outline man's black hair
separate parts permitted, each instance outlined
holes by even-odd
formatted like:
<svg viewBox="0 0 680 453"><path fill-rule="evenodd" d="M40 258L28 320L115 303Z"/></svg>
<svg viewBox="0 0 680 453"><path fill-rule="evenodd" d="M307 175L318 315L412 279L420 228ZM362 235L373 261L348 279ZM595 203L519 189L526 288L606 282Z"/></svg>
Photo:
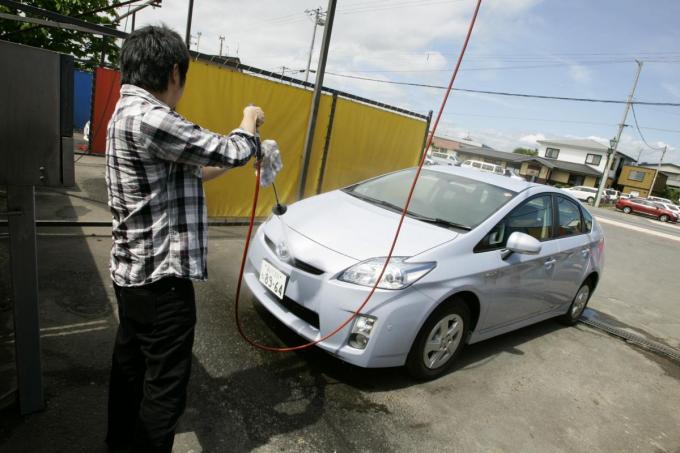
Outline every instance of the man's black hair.
<svg viewBox="0 0 680 453"><path fill-rule="evenodd" d="M190 59L190 55L186 45L178 33L164 26L146 26L131 33L125 41L122 47L120 56L121 78L121 84L131 84L149 90L162 92L166 90L169 80L169 76L175 64L179 66L180 85L184 87Z"/></svg>

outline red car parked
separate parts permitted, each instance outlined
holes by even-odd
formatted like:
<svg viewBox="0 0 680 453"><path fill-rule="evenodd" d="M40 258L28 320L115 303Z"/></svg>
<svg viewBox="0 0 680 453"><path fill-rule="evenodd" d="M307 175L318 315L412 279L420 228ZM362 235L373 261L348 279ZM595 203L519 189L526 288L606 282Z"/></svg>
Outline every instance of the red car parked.
<svg viewBox="0 0 680 453"><path fill-rule="evenodd" d="M639 198L622 199L617 200L615 207L626 213L635 213L653 217L663 222L678 222L678 217L676 213L665 208L660 204L653 201Z"/></svg>

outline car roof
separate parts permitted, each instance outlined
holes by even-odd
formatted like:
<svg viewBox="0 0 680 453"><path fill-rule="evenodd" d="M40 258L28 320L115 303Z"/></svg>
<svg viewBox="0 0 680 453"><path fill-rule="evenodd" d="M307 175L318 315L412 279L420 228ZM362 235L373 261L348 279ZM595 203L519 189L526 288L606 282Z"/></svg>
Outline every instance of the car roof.
<svg viewBox="0 0 680 453"><path fill-rule="evenodd" d="M480 171L472 168L453 166L432 166L427 168L427 170L458 175L464 177L497 186L515 192L520 192L528 188L541 185L524 181L493 173Z"/></svg>

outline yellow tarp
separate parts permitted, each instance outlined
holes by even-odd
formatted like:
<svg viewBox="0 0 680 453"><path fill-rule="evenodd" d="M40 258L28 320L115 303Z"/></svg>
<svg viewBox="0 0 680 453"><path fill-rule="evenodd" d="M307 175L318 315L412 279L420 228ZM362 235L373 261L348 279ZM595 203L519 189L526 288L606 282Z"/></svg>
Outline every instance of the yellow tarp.
<svg viewBox="0 0 680 453"><path fill-rule="evenodd" d="M281 150L284 168L275 181L282 201L289 203L296 200L301 171L302 155L312 96L311 91L245 74L202 62L191 62L185 92L177 111L197 124L216 132L226 134L239 125L244 107L250 103L261 106L267 118L260 131L262 139L272 138L278 142ZM374 107L338 98L322 190L329 190L376 175L416 164L425 132L425 122ZM249 164L245 167L231 170L223 176L205 184L208 213L210 217L246 217L249 213L254 186L254 168ZM305 195L315 195L320 174L321 160L329 119L332 96L324 95L321 100L312 152L310 156ZM267 216L275 202L272 188L262 188L257 216Z"/></svg>
<svg viewBox="0 0 680 453"><path fill-rule="evenodd" d="M337 102L329 150L327 156L326 171L323 179L322 192L336 189L378 175L417 164L423 145L425 130L425 122L346 99L339 98Z"/></svg>

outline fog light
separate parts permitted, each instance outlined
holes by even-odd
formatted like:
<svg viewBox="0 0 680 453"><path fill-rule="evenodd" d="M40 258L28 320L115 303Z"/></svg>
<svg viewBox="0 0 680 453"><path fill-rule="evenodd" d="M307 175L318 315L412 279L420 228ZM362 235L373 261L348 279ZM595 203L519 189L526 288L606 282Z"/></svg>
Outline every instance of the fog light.
<svg viewBox="0 0 680 453"><path fill-rule="evenodd" d="M359 349L365 349L371 336L372 330L375 325L377 318L365 315L359 315L356 319L351 330L348 343L350 346Z"/></svg>

